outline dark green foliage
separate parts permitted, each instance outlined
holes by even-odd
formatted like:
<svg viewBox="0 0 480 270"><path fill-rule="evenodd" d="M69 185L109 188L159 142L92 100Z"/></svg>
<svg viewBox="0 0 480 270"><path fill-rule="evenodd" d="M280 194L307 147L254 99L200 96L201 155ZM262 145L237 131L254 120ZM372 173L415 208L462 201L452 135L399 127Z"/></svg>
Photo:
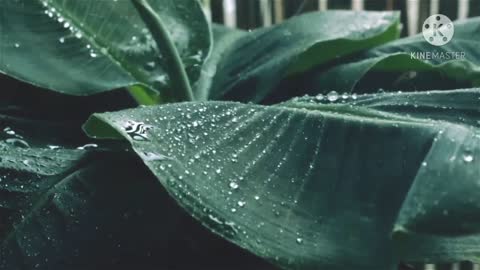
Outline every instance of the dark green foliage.
<svg viewBox="0 0 480 270"><path fill-rule="evenodd" d="M399 39L399 13L334 11L297 16L280 25L248 32L208 24L195 0L101 1L9 0L0 2L1 17L0 94L0 269L12 270L115 269L369 269L394 270L400 262L452 262L468 260L478 262L480 226L480 89L480 54L478 50L479 18L456 23L456 38L443 47L432 47L421 36ZM410 52L465 52L465 59L421 60L411 59Z"/></svg>

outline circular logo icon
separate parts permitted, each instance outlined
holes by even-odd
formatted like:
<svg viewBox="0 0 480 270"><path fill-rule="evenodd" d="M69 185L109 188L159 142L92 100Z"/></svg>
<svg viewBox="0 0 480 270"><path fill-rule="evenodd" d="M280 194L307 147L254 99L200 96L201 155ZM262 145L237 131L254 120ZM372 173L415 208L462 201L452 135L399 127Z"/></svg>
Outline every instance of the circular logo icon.
<svg viewBox="0 0 480 270"><path fill-rule="evenodd" d="M424 37L426 41L435 46L442 46L448 43L453 38L454 34L454 25L450 19L446 16L441 14L437 14L431 16L424 21L422 32Z"/></svg>

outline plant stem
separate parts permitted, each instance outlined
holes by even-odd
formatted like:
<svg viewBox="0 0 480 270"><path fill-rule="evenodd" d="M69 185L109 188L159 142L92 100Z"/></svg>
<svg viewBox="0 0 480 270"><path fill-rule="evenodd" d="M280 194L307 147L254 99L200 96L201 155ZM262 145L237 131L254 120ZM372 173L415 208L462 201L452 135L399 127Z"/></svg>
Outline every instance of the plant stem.
<svg viewBox="0 0 480 270"><path fill-rule="evenodd" d="M183 64L177 49L174 44L171 37L162 20L152 8L146 0L132 0L132 2L152 34L155 41L159 49L163 54L169 66L166 70L170 76L172 96L178 101L193 101L194 98L190 83Z"/></svg>

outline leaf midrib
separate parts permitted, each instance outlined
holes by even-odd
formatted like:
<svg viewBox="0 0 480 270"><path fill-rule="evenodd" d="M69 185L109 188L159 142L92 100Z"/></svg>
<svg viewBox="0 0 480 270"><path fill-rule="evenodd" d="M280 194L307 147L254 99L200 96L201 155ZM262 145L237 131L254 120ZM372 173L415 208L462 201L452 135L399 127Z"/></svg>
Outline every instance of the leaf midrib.
<svg viewBox="0 0 480 270"><path fill-rule="evenodd" d="M58 0L47 1L41 0L37 0L41 3L47 3L47 7L53 6L56 10L62 17L67 18L70 24L73 25L83 33L83 38L85 38L91 46L95 48L97 52L106 57L113 63L116 65L129 76L138 83L139 83L148 87L148 83L145 77L137 70L139 69L130 68L131 66L127 62L123 61L124 57L117 57L108 50L103 50L107 52L107 53L102 52L102 49L106 48L105 46L101 46L95 39L91 38L91 35L94 31L85 26L87 24L82 25L81 20L69 12L64 8L59 6L57 2Z"/></svg>

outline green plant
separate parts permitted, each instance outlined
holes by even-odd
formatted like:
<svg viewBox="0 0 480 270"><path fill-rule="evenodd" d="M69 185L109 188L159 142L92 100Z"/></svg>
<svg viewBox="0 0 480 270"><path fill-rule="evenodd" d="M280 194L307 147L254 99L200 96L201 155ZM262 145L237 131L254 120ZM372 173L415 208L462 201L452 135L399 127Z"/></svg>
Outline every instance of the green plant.
<svg viewBox="0 0 480 270"><path fill-rule="evenodd" d="M240 269L394 269L399 262L445 262L465 260L478 261L480 222L479 196L480 166L480 88L478 41L480 22L478 18L456 23L456 37L446 47L434 48L417 36L399 40L399 14L394 12L366 12L334 11L297 16L277 26L246 32L208 24L196 0L134 0L130 1L62 0L2 0L0 71L8 76L1 76L0 121L3 131L0 138L0 269L131 269L232 269L235 264ZM468 58L443 62L414 60L407 53L417 51L462 50Z"/></svg>

